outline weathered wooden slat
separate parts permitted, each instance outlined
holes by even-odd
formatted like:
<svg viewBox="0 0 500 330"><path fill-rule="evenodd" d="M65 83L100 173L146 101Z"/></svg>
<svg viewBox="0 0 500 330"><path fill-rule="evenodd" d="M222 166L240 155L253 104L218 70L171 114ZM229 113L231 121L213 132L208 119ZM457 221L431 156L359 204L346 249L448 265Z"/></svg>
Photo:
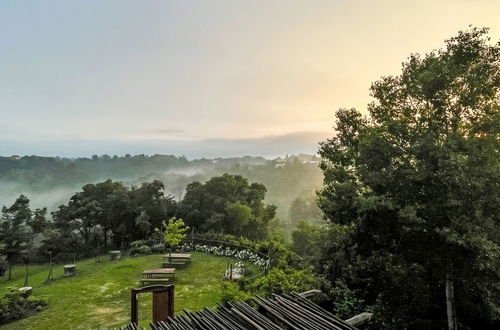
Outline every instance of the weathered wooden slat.
<svg viewBox="0 0 500 330"><path fill-rule="evenodd" d="M229 303L224 306L218 304L217 311L207 308L194 313L184 309L184 315L179 315L175 317L169 317L164 321L152 324L152 329L157 330L271 330L352 330L356 328L297 293L291 293L287 295L275 295L270 299L256 296L252 299L256 306L255 308L244 302ZM365 316L354 318L350 321L367 317Z"/></svg>

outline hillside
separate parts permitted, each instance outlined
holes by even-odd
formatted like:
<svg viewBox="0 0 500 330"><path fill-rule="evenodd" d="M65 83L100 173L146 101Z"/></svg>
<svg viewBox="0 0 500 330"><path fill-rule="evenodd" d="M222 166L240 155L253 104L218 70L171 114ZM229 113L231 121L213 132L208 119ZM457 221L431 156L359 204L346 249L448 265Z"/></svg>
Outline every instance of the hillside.
<svg viewBox="0 0 500 330"><path fill-rule="evenodd" d="M0 205L8 205L20 194L28 195L34 207L47 207L52 210L66 201L74 192L79 190L84 184L100 182L109 178L130 185L137 185L159 179L165 184L166 192L179 200L183 197L186 185L194 181L205 181L212 177L226 173L243 175L251 181L264 184L268 188L267 202L277 206L277 217L284 223L289 223L289 210L294 200L299 198L314 199L315 191L321 187L323 177L318 165L319 159L314 156L301 154L296 156L267 160L261 157L250 157L203 159L189 160L182 156L178 157L171 155L126 155L122 157L105 155L74 159L54 157L26 156L0 157Z"/></svg>

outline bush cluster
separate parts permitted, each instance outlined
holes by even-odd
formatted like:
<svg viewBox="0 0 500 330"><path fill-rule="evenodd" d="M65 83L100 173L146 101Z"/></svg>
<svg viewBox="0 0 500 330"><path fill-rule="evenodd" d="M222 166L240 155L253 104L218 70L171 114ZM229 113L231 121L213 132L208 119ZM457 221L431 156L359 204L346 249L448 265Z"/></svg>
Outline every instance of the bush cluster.
<svg viewBox="0 0 500 330"><path fill-rule="evenodd" d="M44 300L30 296L31 297L24 297L18 290L12 289L7 293L0 298L0 324L2 324L22 318L28 316L29 314L43 310L47 304Z"/></svg>
<svg viewBox="0 0 500 330"><path fill-rule="evenodd" d="M153 240L149 239L151 240L141 240L133 241L131 244L130 250L129 251L130 255L145 254L157 253L161 253L165 251L164 245L160 243L159 244L157 240Z"/></svg>

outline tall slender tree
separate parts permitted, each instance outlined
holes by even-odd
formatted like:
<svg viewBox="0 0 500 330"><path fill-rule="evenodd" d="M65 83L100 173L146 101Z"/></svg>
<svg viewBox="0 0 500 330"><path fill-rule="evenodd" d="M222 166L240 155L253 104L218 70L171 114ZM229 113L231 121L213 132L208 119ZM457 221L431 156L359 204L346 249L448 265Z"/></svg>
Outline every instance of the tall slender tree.
<svg viewBox="0 0 500 330"><path fill-rule="evenodd" d="M3 252L7 259L8 265L8 279L12 279L12 268L14 264L19 258L23 249L26 245L28 238L28 232L25 224L31 220L32 213L29 207L30 200L25 195L20 195L10 207L2 207L2 216L0 220L0 241L2 242Z"/></svg>

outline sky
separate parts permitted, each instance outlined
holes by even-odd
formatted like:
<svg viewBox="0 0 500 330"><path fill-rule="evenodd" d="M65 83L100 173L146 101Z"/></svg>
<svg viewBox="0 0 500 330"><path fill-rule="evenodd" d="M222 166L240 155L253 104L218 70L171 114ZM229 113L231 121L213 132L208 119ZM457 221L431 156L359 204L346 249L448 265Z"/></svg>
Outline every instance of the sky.
<svg viewBox="0 0 500 330"><path fill-rule="evenodd" d="M315 153L319 142L333 135L334 111L347 106L366 112L370 84L383 76L399 73L402 63L412 52L424 53L444 46L444 41L470 25L489 27L492 40L500 40L500 1L478 0L409 1L285 0L147 0L48 0L38 1L0 0L0 155L89 156L96 154L168 154L185 155L189 158L248 155L274 156L304 152Z"/></svg>

